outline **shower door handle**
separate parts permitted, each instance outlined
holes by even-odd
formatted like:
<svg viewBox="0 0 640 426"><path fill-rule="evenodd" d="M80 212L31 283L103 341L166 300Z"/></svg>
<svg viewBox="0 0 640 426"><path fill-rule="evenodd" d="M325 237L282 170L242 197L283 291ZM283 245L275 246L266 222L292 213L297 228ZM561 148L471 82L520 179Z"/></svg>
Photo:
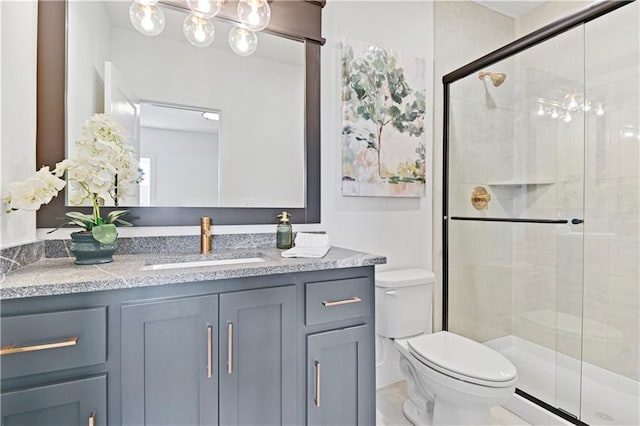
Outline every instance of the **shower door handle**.
<svg viewBox="0 0 640 426"><path fill-rule="evenodd" d="M571 218L571 223L574 225L582 224L583 222L583 220L582 219L574 218L572 220Z"/></svg>

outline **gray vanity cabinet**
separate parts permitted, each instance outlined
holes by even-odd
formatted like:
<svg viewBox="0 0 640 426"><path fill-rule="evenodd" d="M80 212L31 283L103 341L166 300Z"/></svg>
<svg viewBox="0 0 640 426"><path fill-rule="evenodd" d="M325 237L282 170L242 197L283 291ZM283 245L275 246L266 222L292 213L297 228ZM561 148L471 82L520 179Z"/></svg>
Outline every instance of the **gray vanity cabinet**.
<svg viewBox="0 0 640 426"><path fill-rule="evenodd" d="M218 425L260 425L296 425L296 286L277 287L132 304L122 307L122 417L124 425Z"/></svg>
<svg viewBox="0 0 640 426"><path fill-rule="evenodd" d="M0 301L0 399L1 426L23 425L72 426L214 425L229 426L304 425L353 426L375 424L374 269L370 266L244 277L155 286L16 299Z"/></svg>
<svg viewBox="0 0 640 426"><path fill-rule="evenodd" d="M9 426L98 426L107 424L106 376L102 375L75 380L39 386L8 392L3 392L1 398L1 425Z"/></svg>
<svg viewBox="0 0 640 426"><path fill-rule="evenodd" d="M324 425L375 425L375 393L374 355L371 349L373 346L372 325L364 325L314 334L307 336L307 426Z"/></svg>
<svg viewBox="0 0 640 426"><path fill-rule="evenodd" d="M219 369L220 391L220 425L297 425L296 411L297 361L296 338L296 286L291 286L278 287L220 294L220 346Z"/></svg>
<svg viewBox="0 0 640 426"><path fill-rule="evenodd" d="M122 307L121 347L122 357L122 420L124 425L218 425L218 372L213 370L217 348L218 318L218 295L208 295L128 305Z"/></svg>

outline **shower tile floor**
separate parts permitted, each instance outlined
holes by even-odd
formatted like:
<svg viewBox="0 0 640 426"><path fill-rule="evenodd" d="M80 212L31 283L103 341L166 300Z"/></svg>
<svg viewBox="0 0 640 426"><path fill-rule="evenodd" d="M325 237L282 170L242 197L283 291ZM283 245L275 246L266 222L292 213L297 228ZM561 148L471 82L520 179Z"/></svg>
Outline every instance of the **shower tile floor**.
<svg viewBox="0 0 640 426"><path fill-rule="evenodd" d="M376 392L376 420L377 426L402 426L411 424L404 416L402 412L402 405L406 397L406 382L402 381L382 388ZM524 426L531 424L502 407L495 407L491 409L491 426Z"/></svg>

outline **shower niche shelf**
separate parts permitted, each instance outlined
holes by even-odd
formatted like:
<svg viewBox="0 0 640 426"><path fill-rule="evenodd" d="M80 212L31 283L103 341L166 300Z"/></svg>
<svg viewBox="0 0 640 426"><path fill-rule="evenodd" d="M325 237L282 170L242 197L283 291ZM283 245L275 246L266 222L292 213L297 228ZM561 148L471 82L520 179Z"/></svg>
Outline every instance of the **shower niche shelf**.
<svg viewBox="0 0 640 426"><path fill-rule="evenodd" d="M548 179L545 178L541 179L525 179L503 180L489 181L488 184L490 186L496 186L513 187L526 186L551 185L556 183L554 179L548 178Z"/></svg>

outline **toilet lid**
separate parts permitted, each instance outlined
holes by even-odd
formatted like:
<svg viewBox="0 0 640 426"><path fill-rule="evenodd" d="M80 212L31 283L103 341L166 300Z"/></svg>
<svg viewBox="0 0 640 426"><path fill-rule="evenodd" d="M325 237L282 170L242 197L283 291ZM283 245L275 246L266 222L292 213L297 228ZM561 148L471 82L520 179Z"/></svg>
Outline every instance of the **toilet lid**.
<svg viewBox="0 0 640 426"><path fill-rule="evenodd" d="M445 374L462 380L487 386L498 387L510 386L517 378L517 372L515 367L506 357L494 350L482 344L458 335L444 331L435 333L421 335L408 340L409 351L421 362Z"/></svg>

